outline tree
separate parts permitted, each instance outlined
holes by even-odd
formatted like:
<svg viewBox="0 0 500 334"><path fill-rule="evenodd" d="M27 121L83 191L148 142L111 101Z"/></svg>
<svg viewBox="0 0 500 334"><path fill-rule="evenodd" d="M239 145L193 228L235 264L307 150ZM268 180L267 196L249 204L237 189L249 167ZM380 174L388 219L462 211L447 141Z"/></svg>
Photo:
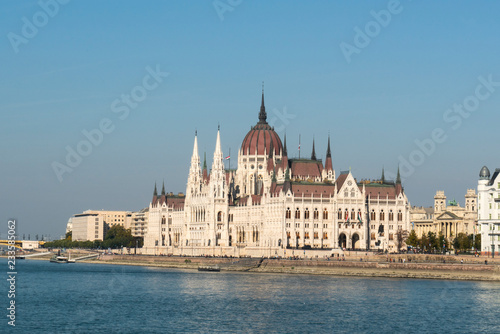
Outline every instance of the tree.
<svg viewBox="0 0 500 334"><path fill-rule="evenodd" d="M427 237L429 241L430 247L429 251L436 249L434 248L439 248L439 241L434 232L429 231L427 235Z"/></svg>
<svg viewBox="0 0 500 334"><path fill-rule="evenodd" d="M70 232L67 232L65 238L66 240L70 240L71 242L72 238L72 231L68 231Z"/></svg>
<svg viewBox="0 0 500 334"><path fill-rule="evenodd" d="M135 247L135 239L132 235L130 229L126 229L120 225L113 225L107 232L103 242L102 243L102 248L112 248L131 247Z"/></svg>
<svg viewBox="0 0 500 334"><path fill-rule="evenodd" d="M396 232L396 235L398 253L404 245L405 247L405 243L408 238L408 231L400 229Z"/></svg>
<svg viewBox="0 0 500 334"><path fill-rule="evenodd" d="M406 244L410 246L417 247L419 243L419 240L415 231L416 230L412 230L409 234L407 241L406 239Z"/></svg>
<svg viewBox="0 0 500 334"><path fill-rule="evenodd" d="M474 246L476 251L481 251L481 236L480 234L476 234L475 239Z"/></svg>

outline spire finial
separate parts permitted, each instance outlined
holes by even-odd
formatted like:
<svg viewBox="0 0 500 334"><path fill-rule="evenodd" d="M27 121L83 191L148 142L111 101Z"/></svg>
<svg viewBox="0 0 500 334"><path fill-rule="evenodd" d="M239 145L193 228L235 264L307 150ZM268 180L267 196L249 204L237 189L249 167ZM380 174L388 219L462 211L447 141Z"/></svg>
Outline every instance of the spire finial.
<svg viewBox="0 0 500 334"><path fill-rule="evenodd" d="M195 129L195 136L197 136L197 129Z"/></svg>
<svg viewBox="0 0 500 334"><path fill-rule="evenodd" d="M157 186L155 181L154 193L153 196L157 196Z"/></svg>
<svg viewBox="0 0 500 334"><path fill-rule="evenodd" d="M206 152L204 152L204 158L203 169L207 169L206 158Z"/></svg>
<svg viewBox="0 0 500 334"><path fill-rule="evenodd" d="M313 137L313 144L312 149L311 160L316 160L315 148L315 144L314 135Z"/></svg>
<svg viewBox="0 0 500 334"><path fill-rule="evenodd" d="M218 131L220 131L220 123L218 123Z"/></svg>
<svg viewBox="0 0 500 334"><path fill-rule="evenodd" d="M328 143L326 156L327 158L331 158L330 140L330 133L328 136Z"/></svg>
<svg viewBox="0 0 500 334"><path fill-rule="evenodd" d="M382 169L382 173L381 180L383 184L385 182L385 180L384 165Z"/></svg>
<svg viewBox="0 0 500 334"><path fill-rule="evenodd" d="M287 149L286 138L286 134L285 132L284 139L283 154L283 156L287 156Z"/></svg>
<svg viewBox="0 0 500 334"><path fill-rule="evenodd" d="M164 180L162 186L162 191L161 195L164 196L165 195L165 191Z"/></svg>
<svg viewBox="0 0 500 334"><path fill-rule="evenodd" d="M398 166L397 177L396 182L397 184L401 184L401 180L400 171L399 164Z"/></svg>
<svg viewBox="0 0 500 334"><path fill-rule="evenodd" d="M262 97L260 110L259 117L259 123L263 124L267 124L267 115L265 110L264 97L264 81L262 84Z"/></svg>

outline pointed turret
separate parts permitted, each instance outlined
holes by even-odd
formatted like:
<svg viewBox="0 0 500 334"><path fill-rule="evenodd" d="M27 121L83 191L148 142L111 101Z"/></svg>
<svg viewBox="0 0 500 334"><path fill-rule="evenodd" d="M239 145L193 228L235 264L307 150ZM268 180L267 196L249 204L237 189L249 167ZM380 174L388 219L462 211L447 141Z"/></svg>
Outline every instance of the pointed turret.
<svg viewBox="0 0 500 334"><path fill-rule="evenodd" d="M161 195L164 196L165 196L166 192L165 191L165 187L164 182L163 180L162 189Z"/></svg>
<svg viewBox="0 0 500 334"><path fill-rule="evenodd" d="M197 131L195 131L195 136L194 140L193 151L191 159L191 163L189 173L186 192L189 195L195 194L199 191L200 187L199 186L201 182L201 177L200 160L198 152Z"/></svg>
<svg viewBox="0 0 500 334"><path fill-rule="evenodd" d="M153 206L155 206L157 202L157 196L158 198L157 191L156 181L155 184L153 195L152 202L151 202Z"/></svg>
<svg viewBox="0 0 500 334"><path fill-rule="evenodd" d="M400 174L399 165L398 168L396 182L396 194L398 195L402 193L403 192L403 188L401 182L401 178Z"/></svg>
<svg viewBox="0 0 500 334"><path fill-rule="evenodd" d="M203 181L208 181L208 173L206 159L206 152L204 152L204 156L203 171L202 173L203 177Z"/></svg>
<svg viewBox="0 0 500 334"><path fill-rule="evenodd" d="M314 136L313 139L313 143L312 147L311 160L316 160L315 145Z"/></svg>
<svg viewBox="0 0 500 334"><path fill-rule="evenodd" d="M223 160L223 154L221 149L220 134L220 125L217 134L216 145L213 157L212 169L210 175L210 187L213 191L214 197L217 198L225 198L224 192L225 188L225 184L226 178L224 165Z"/></svg>
<svg viewBox="0 0 500 334"><path fill-rule="evenodd" d="M283 154L283 156L287 156L287 149L286 138L286 134L285 132L284 139Z"/></svg>
<svg viewBox="0 0 500 334"><path fill-rule="evenodd" d="M257 123L263 124L267 124L267 115L265 110L264 97L264 84L262 84L262 97L260 110L259 117L259 122Z"/></svg>
<svg viewBox="0 0 500 334"><path fill-rule="evenodd" d="M326 155L325 168L328 171L334 170L333 169L331 157L330 140L330 134L328 137L328 142Z"/></svg>
<svg viewBox="0 0 500 334"><path fill-rule="evenodd" d="M384 183L385 183L385 179L384 166L382 169L381 182Z"/></svg>

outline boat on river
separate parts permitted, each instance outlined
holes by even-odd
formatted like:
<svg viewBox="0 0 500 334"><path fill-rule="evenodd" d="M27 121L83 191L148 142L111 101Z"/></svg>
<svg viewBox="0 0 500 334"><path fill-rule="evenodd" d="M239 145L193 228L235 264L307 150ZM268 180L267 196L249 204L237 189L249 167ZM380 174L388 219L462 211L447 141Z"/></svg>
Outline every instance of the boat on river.
<svg viewBox="0 0 500 334"><path fill-rule="evenodd" d="M198 271L205 271L216 272L220 272L220 267L217 265L210 266L208 265L206 266L200 266L198 267Z"/></svg>
<svg viewBox="0 0 500 334"><path fill-rule="evenodd" d="M50 260L50 262L57 263L70 263L68 257L64 256L58 256L54 255Z"/></svg>

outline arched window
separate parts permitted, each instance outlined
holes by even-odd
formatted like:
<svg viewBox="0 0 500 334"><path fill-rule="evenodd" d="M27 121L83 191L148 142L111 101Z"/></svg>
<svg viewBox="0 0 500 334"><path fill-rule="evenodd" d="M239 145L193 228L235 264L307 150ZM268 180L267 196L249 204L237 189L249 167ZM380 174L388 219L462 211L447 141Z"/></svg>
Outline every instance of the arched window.
<svg viewBox="0 0 500 334"><path fill-rule="evenodd" d="M352 190L351 191L351 197L355 197L355 193L354 189Z"/></svg>
<svg viewBox="0 0 500 334"><path fill-rule="evenodd" d="M291 212L290 208L287 208L286 213L286 218L289 219L291 218Z"/></svg>
<svg viewBox="0 0 500 334"><path fill-rule="evenodd" d="M345 190L344 195L344 197L348 197L348 190Z"/></svg>
<svg viewBox="0 0 500 334"><path fill-rule="evenodd" d="M392 210L390 210L389 213L389 221L393 221L394 219Z"/></svg>
<svg viewBox="0 0 500 334"><path fill-rule="evenodd" d="M323 214L323 219L326 220L328 219L328 210L325 208L324 207Z"/></svg>
<svg viewBox="0 0 500 334"><path fill-rule="evenodd" d="M217 221L220 222L222 221L222 213L220 210L217 215Z"/></svg>
<svg viewBox="0 0 500 334"><path fill-rule="evenodd" d="M342 219L342 211L339 207L338 214L338 219Z"/></svg>
<svg viewBox="0 0 500 334"><path fill-rule="evenodd" d="M384 221L385 219L385 215L383 210L381 210L379 219L380 221Z"/></svg>
<svg viewBox="0 0 500 334"><path fill-rule="evenodd" d="M375 220L376 219L376 215L374 210L372 210L370 214L370 218L371 220Z"/></svg>
<svg viewBox="0 0 500 334"><path fill-rule="evenodd" d="M346 208L344 215L344 219L347 221L349 217L349 214L347 209Z"/></svg>
<svg viewBox="0 0 500 334"><path fill-rule="evenodd" d="M295 219L300 219L300 212L299 208L296 208L295 215Z"/></svg>
<svg viewBox="0 0 500 334"><path fill-rule="evenodd" d="M314 211L313 215L313 219L319 219L319 212L317 208L315 208Z"/></svg>
<svg viewBox="0 0 500 334"><path fill-rule="evenodd" d="M356 219L356 215L354 209L352 209L351 214L351 218L352 220Z"/></svg>
<svg viewBox="0 0 500 334"><path fill-rule="evenodd" d="M310 209L306 208L304 214L304 219L309 219L309 210Z"/></svg>
<svg viewBox="0 0 500 334"><path fill-rule="evenodd" d="M398 215L398 221L402 221L403 220L403 216L401 210L399 210Z"/></svg>

